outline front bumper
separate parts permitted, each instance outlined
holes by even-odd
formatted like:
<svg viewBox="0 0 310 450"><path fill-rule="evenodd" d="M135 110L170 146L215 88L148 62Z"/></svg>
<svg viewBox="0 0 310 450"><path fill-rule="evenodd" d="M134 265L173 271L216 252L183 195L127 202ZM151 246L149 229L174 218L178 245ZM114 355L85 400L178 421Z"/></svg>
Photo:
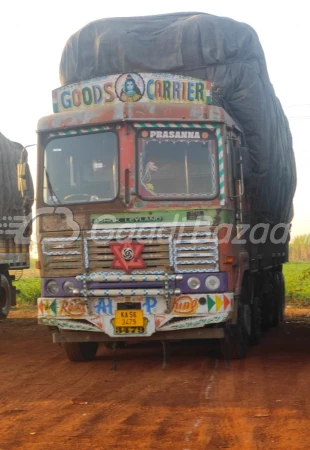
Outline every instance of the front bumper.
<svg viewBox="0 0 310 450"><path fill-rule="evenodd" d="M233 309L233 293L211 293L184 294L174 296L167 304L167 299L161 296L119 297L90 297L86 298L76 297L49 298L43 297L38 299L38 315L39 323L59 328L61 330L102 332L113 338L120 338L147 337L152 335L156 332L163 332L175 330L185 330L205 327L206 325L222 323L228 320ZM136 303L138 309L142 309L145 325L144 332L129 332L116 333L115 320L115 311L126 307L125 303Z"/></svg>

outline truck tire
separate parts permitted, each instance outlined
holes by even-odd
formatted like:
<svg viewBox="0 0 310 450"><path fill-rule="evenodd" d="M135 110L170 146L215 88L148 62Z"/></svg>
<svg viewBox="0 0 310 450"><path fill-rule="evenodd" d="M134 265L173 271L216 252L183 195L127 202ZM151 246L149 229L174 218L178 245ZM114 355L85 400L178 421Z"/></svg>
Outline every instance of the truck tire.
<svg viewBox="0 0 310 450"><path fill-rule="evenodd" d="M11 286L8 277L8 275L1 273L0 276L0 319L6 318L9 313L11 305L12 295L11 290Z"/></svg>
<svg viewBox="0 0 310 450"><path fill-rule="evenodd" d="M237 324L228 326L226 330L227 335L225 339L221 339L221 356L227 359L243 359L246 357L249 344L249 337L247 334L244 324L244 305L241 304L238 309L238 315Z"/></svg>
<svg viewBox="0 0 310 450"><path fill-rule="evenodd" d="M229 336L229 355L230 359L243 359L246 357L247 353L248 346L248 342L247 338L242 329L242 327L238 326L234 326L236 327L232 327L231 332Z"/></svg>
<svg viewBox="0 0 310 450"><path fill-rule="evenodd" d="M250 343L253 345L257 345L259 344L261 339L262 321L262 311L261 298L257 295L256 295L253 300L251 307L252 312L251 317L251 326Z"/></svg>
<svg viewBox="0 0 310 450"><path fill-rule="evenodd" d="M98 348L98 343L94 342L69 342L63 344L67 355L68 359L73 362L81 362L90 361L94 359Z"/></svg>
<svg viewBox="0 0 310 450"><path fill-rule="evenodd" d="M279 312L279 316L280 322L283 322L284 318L285 308L285 281L283 273L280 271L278 271L277 274L279 290L278 295L279 297L278 302Z"/></svg>
<svg viewBox="0 0 310 450"><path fill-rule="evenodd" d="M277 309L277 301L276 284L274 274L271 272L268 273L267 288L263 294L262 309L262 327L263 331L269 331L271 327L275 327L278 326L277 319L277 315L274 313Z"/></svg>
<svg viewBox="0 0 310 450"><path fill-rule="evenodd" d="M246 337L243 333L240 327L236 326L237 325L233 325L227 328L227 337L219 340L219 351L220 357L226 359L226 360L230 359L237 360L244 359L247 354L248 345L248 341ZM216 350L215 355L219 354Z"/></svg>
<svg viewBox="0 0 310 450"><path fill-rule="evenodd" d="M273 308L272 315L271 326L278 327L283 320L284 316L285 297L285 293L284 278L282 272L278 271L274 273L274 301L272 306Z"/></svg>

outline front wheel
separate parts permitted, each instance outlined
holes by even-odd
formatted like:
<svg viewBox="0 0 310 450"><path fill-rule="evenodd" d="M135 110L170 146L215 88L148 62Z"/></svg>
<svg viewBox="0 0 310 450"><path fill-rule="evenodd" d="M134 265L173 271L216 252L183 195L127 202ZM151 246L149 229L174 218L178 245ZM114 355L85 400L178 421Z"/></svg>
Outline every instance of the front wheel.
<svg viewBox="0 0 310 450"><path fill-rule="evenodd" d="M243 359L246 357L249 344L249 333L251 321L251 310L248 306L243 304L240 302L238 309L238 315L237 324L234 324L227 327L226 332L226 338L221 339L221 353L224 358L229 359Z"/></svg>
<svg viewBox="0 0 310 450"><path fill-rule="evenodd" d="M11 292L11 288L7 275L1 274L0 275L0 319L6 318L9 313L11 305L12 297Z"/></svg>
<svg viewBox="0 0 310 450"><path fill-rule="evenodd" d="M70 361L77 362L91 361L95 358L98 347L98 343L94 342L69 342L63 344L68 358Z"/></svg>

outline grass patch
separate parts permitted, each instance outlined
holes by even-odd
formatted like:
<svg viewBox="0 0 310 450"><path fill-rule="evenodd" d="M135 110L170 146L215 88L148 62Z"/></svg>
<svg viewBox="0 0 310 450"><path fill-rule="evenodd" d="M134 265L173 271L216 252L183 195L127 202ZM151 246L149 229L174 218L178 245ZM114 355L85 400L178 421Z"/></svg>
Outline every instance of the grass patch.
<svg viewBox="0 0 310 450"><path fill-rule="evenodd" d="M22 304L33 305L36 303L38 297L40 297L41 291L41 287L40 278L33 277L31 278L22 278L14 283L16 287L20 292L17 295L17 302Z"/></svg>
<svg viewBox="0 0 310 450"><path fill-rule="evenodd" d="M17 302L19 306L27 307L28 306L30 307L36 304L37 298L41 296L41 285L40 281L39 272L35 267L35 260L31 259L30 264L30 268L23 270L22 278L18 278L18 272L16 273L17 277L13 283L20 292L17 295Z"/></svg>
<svg viewBox="0 0 310 450"><path fill-rule="evenodd" d="M283 268L283 272L285 277L286 287L286 300L288 304L296 306L310 307L310 263L298 262L291 262L284 265Z"/></svg>

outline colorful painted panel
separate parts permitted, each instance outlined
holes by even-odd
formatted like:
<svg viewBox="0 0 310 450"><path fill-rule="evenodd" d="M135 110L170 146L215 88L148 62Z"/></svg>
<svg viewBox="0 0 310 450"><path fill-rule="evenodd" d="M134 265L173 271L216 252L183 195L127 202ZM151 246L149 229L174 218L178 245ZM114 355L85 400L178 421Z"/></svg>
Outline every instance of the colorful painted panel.
<svg viewBox="0 0 310 450"><path fill-rule="evenodd" d="M116 297L112 298L106 297L100 298L88 299L86 303L83 298L38 298L38 313L39 317L52 316L67 317L79 319L89 315L101 316L108 315L114 315L118 304L125 303L128 301L125 297ZM169 313L174 316L190 316L204 314L214 314L231 312L233 308L233 293L216 294L200 293L195 294L185 294L178 296L173 296L170 301L171 305ZM146 314L164 314L168 312L167 300L163 297L149 296L147 297L130 297L130 302L135 303L141 303L141 310Z"/></svg>
<svg viewBox="0 0 310 450"><path fill-rule="evenodd" d="M90 299L86 301L80 298L38 298L38 317L41 323L51 326L56 326L61 329L105 332L111 337L125 336L129 337L140 336L150 336L156 331L176 330L202 327L208 324L224 322L232 311L233 305L233 293L218 294L180 295L171 299L170 311L168 312L169 306L164 298L158 297L142 297L130 298L131 302L141 303L141 314L143 318L143 324L142 328L132 326L121 328L117 326L116 317L116 311L120 311L116 305L127 302L124 297Z"/></svg>
<svg viewBox="0 0 310 450"><path fill-rule="evenodd" d="M57 89L53 91L53 110L55 113L59 112L77 110L97 106L137 102L160 103L211 104L211 82L193 78L170 74L128 73L129 74L113 75L97 78L66 86Z"/></svg>
<svg viewBox="0 0 310 450"><path fill-rule="evenodd" d="M161 331L178 330L204 327L204 326L209 324L220 323L226 321L228 317L228 313L222 313L220 314L211 314L207 316L201 317L193 317L183 320L176 322L169 323L163 326L159 330Z"/></svg>
<svg viewBox="0 0 310 450"><path fill-rule="evenodd" d="M39 321L41 324L49 326L57 327L60 329L64 329L74 331L92 331L96 332L97 331L99 332L103 330L101 330L95 326L94 326L90 323L79 322L71 320L65 320L50 318L41 318Z"/></svg>
<svg viewBox="0 0 310 450"><path fill-rule="evenodd" d="M76 298L63 298L59 299L51 298L39 298L37 303L38 309L38 317L44 317L49 316L53 317L57 316L62 317L67 317L79 319L87 315L87 311L86 304L84 299Z"/></svg>
<svg viewBox="0 0 310 450"><path fill-rule="evenodd" d="M171 309L170 313L175 315L182 316L191 316L197 314L213 314L225 312L226 313L232 311L233 303L233 293L217 294L200 294L187 294L179 296L174 298Z"/></svg>
<svg viewBox="0 0 310 450"><path fill-rule="evenodd" d="M89 299L86 304L85 300L81 298L39 298L37 303L38 305L38 317L56 317L68 317L74 319L82 318L89 315L100 316L108 315L109 316L114 315L117 308L117 304L126 303L126 297L118 297L110 298L99 298ZM130 302L141 303L141 310L146 314L160 314L165 312L167 308L166 301L163 297L148 296L150 297L131 297Z"/></svg>

